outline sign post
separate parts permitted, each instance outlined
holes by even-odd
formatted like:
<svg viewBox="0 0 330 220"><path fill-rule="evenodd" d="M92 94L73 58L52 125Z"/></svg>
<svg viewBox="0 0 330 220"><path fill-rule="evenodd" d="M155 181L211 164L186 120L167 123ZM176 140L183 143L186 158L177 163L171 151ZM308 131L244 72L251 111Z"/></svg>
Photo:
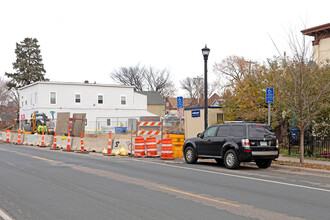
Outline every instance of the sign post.
<svg viewBox="0 0 330 220"><path fill-rule="evenodd" d="M271 103L275 102L274 101L274 88L266 88L266 103L268 103L268 123L269 127L271 123Z"/></svg>
<svg viewBox="0 0 330 220"><path fill-rule="evenodd" d="M181 124L181 119L183 116L183 98L184 97L180 96L178 97L177 98L177 114L180 119L180 132L182 131Z"/></svg>

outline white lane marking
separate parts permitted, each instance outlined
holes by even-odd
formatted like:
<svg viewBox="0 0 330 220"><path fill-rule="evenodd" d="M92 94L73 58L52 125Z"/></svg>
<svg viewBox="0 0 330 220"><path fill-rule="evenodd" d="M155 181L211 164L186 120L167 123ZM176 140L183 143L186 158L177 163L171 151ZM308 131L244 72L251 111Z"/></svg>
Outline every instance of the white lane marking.
<svg viewBox="0 0 330 220"><path fill-rule="evenodd" d="M220 173L213 171L203 170L187 167L182 167L174 165L154 162L136 159L132 159L135 161L154 164L165 166L178 168L183 169L196 171L214 174L219 175L227 176L244 179L252 180L257 181L270 183L283 185L295 187L300 188L302 188L314 190L325 192L330 192L330 190L326 189L319 188L306 186L302 185L288 183L270 180L256 178L252 177L244 176L233 174L224 173Z"/></svg>
<svg viewBox="0 0 330 220"><path fill-rule="evenodd" d="M0 208L0 217L4 219L5 220L15 220L11 217Z"/></svg>

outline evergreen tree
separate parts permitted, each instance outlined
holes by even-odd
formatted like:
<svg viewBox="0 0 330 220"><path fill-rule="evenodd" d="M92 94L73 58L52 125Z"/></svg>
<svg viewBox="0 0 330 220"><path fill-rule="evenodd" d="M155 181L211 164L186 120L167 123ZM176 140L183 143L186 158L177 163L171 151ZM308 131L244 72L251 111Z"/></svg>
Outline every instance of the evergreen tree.
<svg viewBox="0 0 330 220"><path fill-rule="evenodd" d="M46 72L43 65L39 47L37 38L26 38L19 43L16 43L16 47L15 51L16 55L16 60L13 64L13 69L17 71L14 73L5 73L6 76L12 79L7 83L8 89L14 88L17 89L26 85L39 81L46 81L50 80L44 77Z"/></svg>

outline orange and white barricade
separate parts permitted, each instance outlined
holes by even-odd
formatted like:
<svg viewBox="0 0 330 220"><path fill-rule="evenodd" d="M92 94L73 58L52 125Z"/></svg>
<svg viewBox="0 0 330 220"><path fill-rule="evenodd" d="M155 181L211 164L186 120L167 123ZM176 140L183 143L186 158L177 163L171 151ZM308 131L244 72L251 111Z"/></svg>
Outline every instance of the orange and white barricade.
<svg viewBox="0 0 330 220"><path fill-rule="evenodd" d="M169 138L169 136L168 134L166 138L162 140L161 153L161 159L175 159L173 158L172 143L172 139Z"/></svg>
<svg viewBox="0 0 330 220"><path fill-rule="evenodd" d="M21 143L21 131L22 130L18 129L18 133L17 144L20 145Z"/></svg>
<svg viewBox="0 0 330 220"><path fill-rule="evenodd" d="M147 158L148 157L156 157L158 156L157 151L157 144L160 144L162 138L164 134L165 136L165 132L162 132L162 128L163 124L161 121L143 121L138 123L137 135L139 136L146 135L147 137L145 148ZM157 130L141 130L140 127L158 127ZM157 142L155 137L152 136L160 136L160 140ZM153 139L148 139L151 138Z"/></svg>

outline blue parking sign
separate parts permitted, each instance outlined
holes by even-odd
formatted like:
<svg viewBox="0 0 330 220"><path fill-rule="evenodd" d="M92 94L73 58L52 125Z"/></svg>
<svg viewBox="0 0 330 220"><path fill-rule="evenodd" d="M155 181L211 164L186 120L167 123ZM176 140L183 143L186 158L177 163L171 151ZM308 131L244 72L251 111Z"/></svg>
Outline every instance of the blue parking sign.
<svg viewBox="0 0 330 220"><path fill-rule="evenodd" d="M177 108L183 108L183 97L181 96L182 97L177 97Z"/></svg>
<svg viewBox="0 0 330 220"><path fill-rule="evenodd" d="M266 88L266 103L273 103L274 101L274 88Z"/></svg>

